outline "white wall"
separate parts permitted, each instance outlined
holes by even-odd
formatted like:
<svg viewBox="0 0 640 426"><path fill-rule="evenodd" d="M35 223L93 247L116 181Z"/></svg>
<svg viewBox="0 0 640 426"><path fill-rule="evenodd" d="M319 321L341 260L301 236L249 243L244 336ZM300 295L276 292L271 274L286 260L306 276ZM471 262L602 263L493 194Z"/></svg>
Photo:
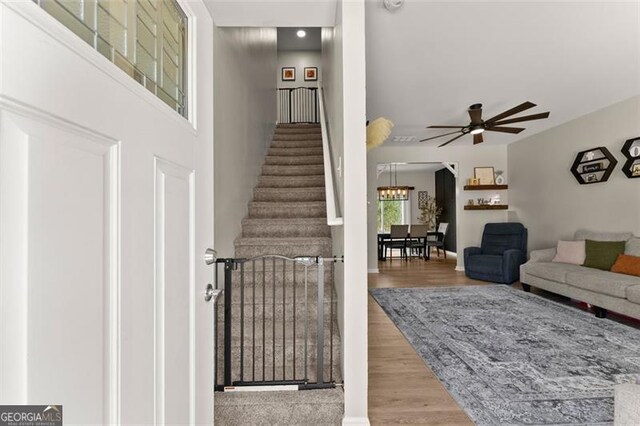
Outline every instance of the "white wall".
<svg viewBox="0 0 640 426"><path fill-rule="evenodd" d="M376 211L377 185L376 174L377 164L392 162L450 162L457 163L459 174L457 181L456 212L457 230L457 269L463 269L463 251L465 247L479 245L485 224L491 222L500 222L508 220L506 210L484 211L467 211L463 209L468 199L481 197L488 198L497 191L464 191L463 187L469 178L474 176L474 167L483 166L492 166L497 170L507 170L507 147L503 145L494 146L488 145L482 145L474 146L470 141L460 142L454 147L449 146L441 148L417 146L395 147L382 147L371 150L368 154L367 176L368 188L367 198L368 206L367 216L368 220L368 267L370 271L377 271L377 242ZM508 203L510 198L509 191L500 191L503 203ZM509 184L509 176L506 172L504 176Z"/></svg>
<svg viewBox="0 0 640 426"><path fill-rule="evenodd" d="M366 239L365 210L366 186L363 177L366 173L365 126L366 110L364 20L364 0L338 1L335 27L322 29L322 60L323 80L331 141L334 171L344 158L344 174L336 173L339 205L344 219L344 227L332 227L334 253L346 256L342 274L337 273L335 281L341 327L345 405L344 425L368 425L367 402L367 308L368 304L366 266L366 255L362 249L362 244Z"/></svg>
<svg viewBox="0 0 640 426"><path fill-rule="evenodd" d="M277 32L275 28L216 28L214 30L214 78L216 90L215 97L215 191L218 202L215 206L215 247L220 257L234 257L234 240L241 234L241 221L248 211L248 204L253 196L253 192L276 121L276 98Z"/></svg>
<svg viewBox="0 0 640 426"><path fill-rule="evenodd" d="M630 231L640 236L640 180L628 179L621 170L625 158L621 152L625 140L640 136L640 96L631 98L509 145L508 152L511 216L525 224L529 231L529 249L536 249L555 246L558 239L572 239L574 232L579 229L587 229L603 231ZM580 186L569 170L578 152L601 146L606 147L619 162L608 182Z"/></svg>
<svg viewBox="0 0 640 426"><path fill-rule="evenodd" d="M343 100L342 96L343 76L342 39L342 10L338 7L336 25L332 28L323 28L321 32L322 49L321 54L321 67L323 71L319 84L323 88L325 101L326 116L334 174L334 180L338 210L337 214L341 215L344 204L342 175L338 171L336 167L343 156ZM338 309L338 319L340 334L344 336L344 269L339 265L335 270L334 285L337 293ZM337 256L344 256L343 226L333 226L332 231L332 240L333 254ZM342 339L343 347L341 353L344 358L344 339Z"/></svg>
<svg viewBox="0 0 640 426"><path fill-rule="evenodd" d="M321 80L321 62L322 60L320 51L278 51L278 64L276 74L277 84L279 88L316 87ZM281 74L282 67L294 67L296 70L296 81L282 81ZM316 81L304 81L304 67L314 67L318 68L318 80Z"/></svg>

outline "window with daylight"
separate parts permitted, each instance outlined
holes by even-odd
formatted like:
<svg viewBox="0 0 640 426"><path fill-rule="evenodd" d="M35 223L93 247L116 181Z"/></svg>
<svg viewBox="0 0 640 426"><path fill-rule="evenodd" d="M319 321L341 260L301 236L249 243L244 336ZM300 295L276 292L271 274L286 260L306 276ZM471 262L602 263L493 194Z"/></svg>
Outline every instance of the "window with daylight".
<svg viewBox="0 0 640 426"><path fill-rule="evenodd" d="M186 87L187 17L175 0L32 0L38 5L130 76L183 116L187 118Z"/></svg>
<svg viewBox="0 0 640 426"><path fill-rule="evenodd" d="M391 225L402 224L410 224L410 214L411 208L409 200L403 201L396 200L394 201L383 201L377 200L377 228L379 233L389 233L390 231Z"/></svg>

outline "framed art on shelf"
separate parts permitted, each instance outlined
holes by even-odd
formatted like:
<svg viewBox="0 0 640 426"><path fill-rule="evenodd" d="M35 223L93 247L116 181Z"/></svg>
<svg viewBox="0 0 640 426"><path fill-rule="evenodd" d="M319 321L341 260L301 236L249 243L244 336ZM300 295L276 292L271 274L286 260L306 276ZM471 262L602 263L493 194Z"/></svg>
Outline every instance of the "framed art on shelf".
<svg viewBox="0 0 640 426"><path fill-rule="evenodd" d="M495 176L493 167L474 167L474 177L479 180L479 185L495 185L494 179L494 175Z"/></svg>
<svg viewBox="0 0 640 426"><path fill-rule="evenodd" d="M296 72L295 67L282 67L281 72L281 77L282 81L295 81L296 79Z"/></svg>
<svg viewBox="0 0 640 426"><path fill-rule="evenodd" d="M316 81L318 80L317 71L317 67L305 67L304 70L304 80L307 81Z"/></svg>

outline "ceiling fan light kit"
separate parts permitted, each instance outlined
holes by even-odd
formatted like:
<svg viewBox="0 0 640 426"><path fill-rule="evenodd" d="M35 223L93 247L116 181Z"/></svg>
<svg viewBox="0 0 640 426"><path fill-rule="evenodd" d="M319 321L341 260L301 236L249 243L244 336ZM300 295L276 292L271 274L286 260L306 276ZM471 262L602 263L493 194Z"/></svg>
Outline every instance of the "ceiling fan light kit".
<svg viewBox="0 0 640 426"><path fill-rule="evenodd" d="M517 127L504 127L508 124L549 118L550 112L546 112L524 116L507 118L537 106L528 101L501 113L487 120L482 120L482 104L478 103L472 105L467 109L471 120L468 125L460 126L439 125L429 126L426 128L439 129L458 129L453 131L436 136L423 139L419 142L424 142L446 136L459 134L439 145L439 147L445 146L467 134L473 135L473 143L478 144L484 142L483 135L484 131L517 134L525 130L525 128Z"/></svg>

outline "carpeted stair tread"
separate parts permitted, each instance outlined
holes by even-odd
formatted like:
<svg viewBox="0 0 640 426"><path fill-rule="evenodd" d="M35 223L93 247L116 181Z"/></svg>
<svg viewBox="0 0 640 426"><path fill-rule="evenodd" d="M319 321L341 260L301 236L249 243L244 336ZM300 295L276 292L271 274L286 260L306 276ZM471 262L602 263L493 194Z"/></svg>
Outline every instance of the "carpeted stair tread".
<svg viewBox="0 0 640 426"><path fill-rule="evenodd" d="M323 156L323 150L322 145L318 147L312 147L290 148L275 148L273 147L269 149L268 154L270 156L299 156L318 155Z"/></svg>
<svg viewBox="0 0 640 426"><path fill-rule="evenodd" d="M335 426L341 424L344 410L344 396L341 388L323 390L307 391L297 391L247 392L237 392L215 393L215 412L216 424L227 426L266 425L298 426L302 425Z"/></svg>
<svg viewBox="0 0 640 426"><path fill-rule="evenodd" d="M325 191L324 187L291 188L268 188L258 187L254 189L254 201L271 201L269 202L290 201L294 202L301 201L325 201Z"/></svg>
<svg viewBox="0 0 640 426"><path fill-rule="evenodd" d="M323 155L309 155L287 156L276 156L270 155L265 158L265 164L274 165L314 165L323 164Z"/></svg>
<svg viewBox="0 0 640 426"><path fill-rule="evenodd" d="M270 148L322 148L322 140L281 140L279 141L273 141Z"/></svg>
<svg viewBox="0 0 640 426"><path fill-rule="evenodd" d="M244 237L313 237L317 236L324 237L330 237L331 231L324 218L304 218L272 219L245 218L242 222L242 232Z"/></svg>
<svg viewBox="0 0 640 426"><path fill-rule="evenodd" d="M249 218L326 218L326 203L318 201L300 202L259 202L255 201L249 203Z"/></svg>
<svg viewBox="0 0 640 426"><path fill-rule="evenodd" d="M262 166L262 174L265 175L290 176L317 175L324 175L324 168L322 164L300 165L280 165L266 164Z"/></svg>
<svg viewBox="0 0 640 426"><path fill-rule="evenodd" d="M290 257L301 256L316 256L331 257L331 238L319 237L308 238L308 237L267 238L261 237L240 237L235 240L235 245L236 257L245 258L267 255L280 255Z"/></svg>
<svg viewBox="0 0 640 426"><path fill-rule="evenodd" d="M262 188L262 187L277 188L296 188L319 187L324 187L324 175L307 175L297 176L293 175L277 176L263 176L260 177L257 187Z"/></svg>

